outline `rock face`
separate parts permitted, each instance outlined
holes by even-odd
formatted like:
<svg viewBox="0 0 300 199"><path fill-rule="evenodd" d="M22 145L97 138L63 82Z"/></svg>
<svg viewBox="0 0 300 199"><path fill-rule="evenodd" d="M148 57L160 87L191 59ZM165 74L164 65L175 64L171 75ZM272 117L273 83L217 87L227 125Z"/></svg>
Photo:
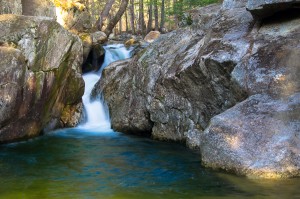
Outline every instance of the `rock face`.
<svg viewBox="0 0 300 199"><path fill-rule="evenodd" d="M195 23L191 26L171 32L162 36L145 50L132 59L114 63L105 69L101 80L97 85L95 92L102 93L109 106L113 128L121 132L149 134L158 139L186 142L189 147L200 149L203 164L214 169L223 169L251 177L275 178L300 176L300 83L299 79L300 71L299 65L300 49L300 15L298 11L279 14L257 23L246 9L246 1L225 0L220 11L214 5L199 10L199 23Z"/></svg>
<svg viewBox="0 0 300 199"><path fill-rule="evenodd" d="M79 39L65 30L56 22L45 18L8 15L0 15L0 68L1 66L0 78L0 143L13 141L33 137L38 135L43 131L50 130L60 125L61 121L70 121L65 117L61 119L62 111L68 111L74 106L81 102L81 98L84 88L84 83L81 76L80 68L82 61L82 44Z"/></svg>
<svg viewBox="0 0 300 199"><path fill-rule="evenodd" d="M230 74L237 60L241 59L247 50L242 41L222 44L217 38L210 43L210 39L211 35L206 34L213 23L213 19L218 13L212 14L213 8L209 7L202 10L202 17L207 19L200 23L184 29L180 29L169 34L163 35L155 42L150 45L144 53L137 57L127 64L120 62L109 67L104 70L102 81L99 83L98 92L103 91L105 99L109 104L113 128L119 131L135 133L152 133L153 138L164 140L171 140L183 142L187 141L187 144L196 147L200 147L194 144L194 137L199 135L207 126L212 117L224 111L238 102L245 98L245 94L238 86L235 82L231 81ZM250 14L248 14L249 18L245 18L244 23L249 25L239 27L241 30L248 31L248 26L252 26L252 19ZM246 10L239 12L240 16L247 14ZM211 51L218 46L219 51ZM232 50L227 53L228 49ZM219 32L218 28L215 32Z"/></svg>
<svg viewBox="0 0 300 199"><path fill-rule="evenodd" d="M56 18L56 10L54 4L49 0L22 0L22 15L31 16L44 16L54 18Z"/></svg>
<svg viewBox="0 0 300 199"><path fill-rule="evenodd" d="M1 0L0 3L0 15L3 14L16 14L21 15L22 13L22 7L21 0Z"/></svg>
<svg viewBox="0 0 300 199"><path fill-rule="evenodd" d="M251 95L247 100L241 103L212 119L210 125L200 137L201 142L200 145L202 155L203 163L214 168L221 168L250 176L272 178L299 176L300 174L300 104L300 82L298 76L300 73L299 62L300 50L299 46L300 18L299 14L288 16L284 15L278 16L279 22L274 22L277 18L265 22L260 28L254 29L251 35L252 47L235 68L232 73L232 77Z"/></svg>
<svg viewBox="0 0 300 199"><path fill-rule="evenodd" d="M263 18L268 17L280 11L293 8L300 8L300 0L248 0L247 5L247 10L249 10L255 17L259 18Z"/></svg>

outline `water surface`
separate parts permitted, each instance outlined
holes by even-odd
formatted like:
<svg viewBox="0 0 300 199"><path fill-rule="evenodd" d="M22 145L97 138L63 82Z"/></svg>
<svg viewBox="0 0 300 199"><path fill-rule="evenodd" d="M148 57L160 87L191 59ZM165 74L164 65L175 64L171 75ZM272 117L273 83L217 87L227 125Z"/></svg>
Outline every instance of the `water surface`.
<svg viewBox="0 0 300 199"><path fill-rule="evenodd" d="M0 198L122 198L126 199L167 198L286 198L300 198L300 179L293 179L281 181L251 180L241 177L212 171L202 168L200 164L199 154L192 152L179 144L154 141L146 138L130 136L115 132L99 133L90 130L64 129L30 141L0 146Z"/></svg>

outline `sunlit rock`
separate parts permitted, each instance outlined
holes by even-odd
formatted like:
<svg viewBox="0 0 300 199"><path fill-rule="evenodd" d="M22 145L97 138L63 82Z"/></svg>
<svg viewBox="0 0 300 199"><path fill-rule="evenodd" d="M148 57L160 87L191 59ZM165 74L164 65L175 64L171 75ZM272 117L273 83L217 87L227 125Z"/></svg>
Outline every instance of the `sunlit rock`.
<svg viewBox="0 0 300 199"><path fill-rule="evenodd" d="M300 93L296 93L288 97L275 99L267 95L255 95L223 113L213 118L210 125L200 137L201 142L200 146L201 150L203 164L213 168L222 168L222 169L251 177L276 178L280 178L291 177L300 175L300 141L299 137L300 127Z"/></svg>
<svg viewBox="0 0 300 199"><path fill-rule="evenodd" d="M80 67L82 63L82 44L78 38L62 28L59 24L49 18L8 15L0 15L0 43L1 69L0 76L1 96L0 143L13 141L27 138L37 136L44 130L51 130L61 125L61 120L60 118L65 106L75 106L80 103L84 85L82 80Z"/></svg>
<svg viewBox="0 0 300 199"><path fill-rule="evenodd" d="M152 43L153 42L161 36L159 35L161 35L159 31L151 31L145 36L144 40L147 42Z"/></svg>

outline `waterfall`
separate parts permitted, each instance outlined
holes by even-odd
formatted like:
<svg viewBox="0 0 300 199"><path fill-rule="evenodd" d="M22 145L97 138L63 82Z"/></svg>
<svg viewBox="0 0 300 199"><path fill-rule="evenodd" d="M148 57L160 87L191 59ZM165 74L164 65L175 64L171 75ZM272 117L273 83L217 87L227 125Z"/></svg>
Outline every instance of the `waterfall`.
<svg viewBox="0 0 300 199"><path fill-rule="evenodd" d="M98 72L92 72L84 74L83 78L85 82L85 89L84 94L82 98L85 111L86 115L86 119L83 123L78 126L78 128L91 129L95 130L98 132L108 132L112 131L108 108L104 101L100 97L96 99L91 99L91 93L96 83L100 80L101 76L102 70L112 62L124 59L130 58L132 49L128 49L122 44L113 44L111 45L104 46L105 52L104 62Z"/></svg>

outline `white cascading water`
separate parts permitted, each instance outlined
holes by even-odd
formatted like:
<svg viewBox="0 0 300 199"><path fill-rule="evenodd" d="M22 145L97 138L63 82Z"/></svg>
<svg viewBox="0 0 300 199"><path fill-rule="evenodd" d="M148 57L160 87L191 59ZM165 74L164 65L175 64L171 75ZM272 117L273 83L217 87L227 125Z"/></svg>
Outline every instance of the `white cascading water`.
<svg viewBox="0 0 300 199"><path fill-rule="evenodd" d="M114 44L105 46L104 45L105 53L104 61L99 71L95 73L95 72L88 73L83 75L83 78L85 82L85 89L84 94L82 98L85 111L86 115L86 121L78 126L78 128L90 129L94 130L98 132L108 132L112 131L108 108L104 101L100 97L94 100L91 99L91 93L96 83L100 80L101 76L102 70L112 62L124 59L130 58L132 49L128 49L122 44Z"/></svg>

